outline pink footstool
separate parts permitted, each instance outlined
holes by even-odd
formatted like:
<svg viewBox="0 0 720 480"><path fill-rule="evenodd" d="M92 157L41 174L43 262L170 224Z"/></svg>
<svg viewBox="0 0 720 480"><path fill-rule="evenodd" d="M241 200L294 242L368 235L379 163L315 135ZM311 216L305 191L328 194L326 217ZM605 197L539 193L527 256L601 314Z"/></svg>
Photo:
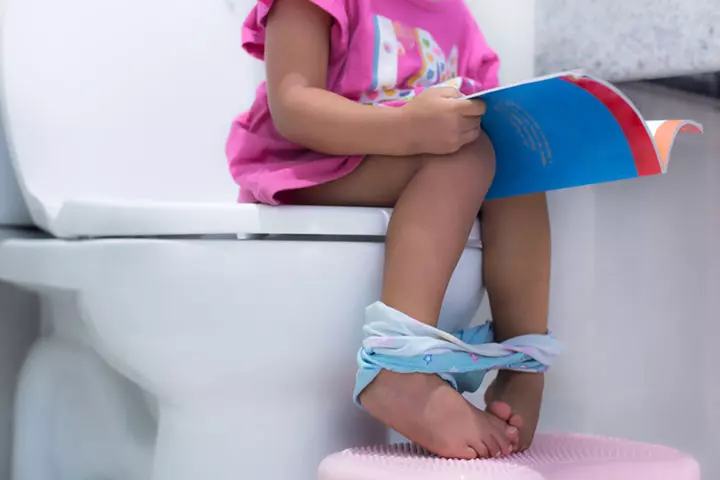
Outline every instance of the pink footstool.
<svg viewBox="0 0 720 480"><path fill-rule="evenodd" d="M531 449L527 452L499 459L466 461L441 459L433 456L418 447L407 444L350 449L327 457L320 466L317 480L701 480L699 464L692 458L666 447L619 440L579 435L538 435Z"/></svg>

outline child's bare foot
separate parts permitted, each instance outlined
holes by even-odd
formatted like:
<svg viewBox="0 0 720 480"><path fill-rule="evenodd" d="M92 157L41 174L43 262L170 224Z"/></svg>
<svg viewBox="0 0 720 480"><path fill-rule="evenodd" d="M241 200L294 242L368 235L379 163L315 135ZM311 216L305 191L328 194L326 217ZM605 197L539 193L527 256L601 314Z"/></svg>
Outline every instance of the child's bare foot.
<svg viewBox="0 0 720 480"><path fill-rule="evenodd" d="M419 445L442 457L464 459L487 458L511 453L511 443L517 442L518 430L499 418L477 409L438 376L422 374L404 374L382 371L367 389L359 397L364 408L377 419Z"/></svg>
<svg viewBox="0 0 720 480"><path fill-rule="evenodd" d="M496 379L487 390L485 396L487 411L493 414L510 425L518 428L520 432L519 441L516 450L523 451L530 447L535 434L539 418L544 386L544 375L537 373L526 373L510 371L500 371Z"/></svg>

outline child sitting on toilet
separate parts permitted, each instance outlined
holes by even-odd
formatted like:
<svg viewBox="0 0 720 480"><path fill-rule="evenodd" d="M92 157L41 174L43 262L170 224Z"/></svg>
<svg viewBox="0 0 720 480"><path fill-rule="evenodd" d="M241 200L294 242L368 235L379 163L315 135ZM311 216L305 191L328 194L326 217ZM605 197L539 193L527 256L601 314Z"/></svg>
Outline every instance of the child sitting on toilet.
<svg viewBox="0 0 720 480"><path fill-rule="evenodd" d="M484 249L483 274L491 301L496 341L502 342L521 335L546 335L550 268L550 233L545 195L483 201L495 173L493 146L480 128L485 107L481 102L464 100L463 95L497 86L498 58L486 42L463 0L260 0L244 24L243 45L250 54L265 61L267 81L258 88L254 106L235 121L226 147L232 174L241 188L241 201L271 204L395 207L387 234L382 301L386 308L435 327L449 279L465 247L471 229L480 211ZM487 411L478 410L440 376L426 373L402 373L382 370L358 398L368 413L439 456L467 459L504 455L529 447L537 426L544 383L543 373L502 370L486 393Z"/></svg>

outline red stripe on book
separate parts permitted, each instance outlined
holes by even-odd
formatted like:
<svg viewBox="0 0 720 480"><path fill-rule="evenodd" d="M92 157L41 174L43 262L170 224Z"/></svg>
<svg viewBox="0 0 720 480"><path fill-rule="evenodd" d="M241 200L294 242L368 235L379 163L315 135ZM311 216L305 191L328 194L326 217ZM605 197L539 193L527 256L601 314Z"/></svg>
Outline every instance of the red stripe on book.
<svg viewBox="0 0 720 480"><path fill-rule="evenodd" d="M662 173L661 167L651 138L642 119L630 105L614 91L602 84L586 78L566 76L562 79L574 84L587 91L603 103L614 116L626 137L630 146L639 176L655 175Z"/></svg>

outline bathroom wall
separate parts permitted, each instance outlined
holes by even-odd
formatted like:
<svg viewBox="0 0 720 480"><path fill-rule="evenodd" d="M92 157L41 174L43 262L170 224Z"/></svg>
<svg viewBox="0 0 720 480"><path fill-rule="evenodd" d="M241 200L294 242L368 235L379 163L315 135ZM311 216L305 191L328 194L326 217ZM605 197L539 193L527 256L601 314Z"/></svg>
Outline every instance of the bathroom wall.
<svg viewBox="0 0 720 480"><path fill-rule="evenodd" d="M595 378L609 390L602 398L591 399L589 407L596 411L595 427L602 433L609 432L675 446L696 455L704 468L704 479L720 478L720 438L717 427L720 416L720 383L712 366L720 331L718 289L720 259L716 245L720 227L720 136L720 102L712 99L646 85L626 90L647 118L692 118L704 123L706 134L701 137L688 135L678 139L667 175L631 182L605 185L596 189L596 215L597 269L592 338L596 344L613 345L612 350L594 349L589 359L595 367Z"/></svg>
<svg viewBox="0 0 720 480"><path fill-rule="evenodd" d="M477 21L491 46L495 49L502 60L502 66L500 76L501 83L506 84L524 80L532 77L534 73L535 58L536 14L536 0L506 0L499 2L492 0L467 0L470 9ZM507 22L497 21L502 18L506 18ZM505 15L508 11L512 12L511 16Z"/></svg>

